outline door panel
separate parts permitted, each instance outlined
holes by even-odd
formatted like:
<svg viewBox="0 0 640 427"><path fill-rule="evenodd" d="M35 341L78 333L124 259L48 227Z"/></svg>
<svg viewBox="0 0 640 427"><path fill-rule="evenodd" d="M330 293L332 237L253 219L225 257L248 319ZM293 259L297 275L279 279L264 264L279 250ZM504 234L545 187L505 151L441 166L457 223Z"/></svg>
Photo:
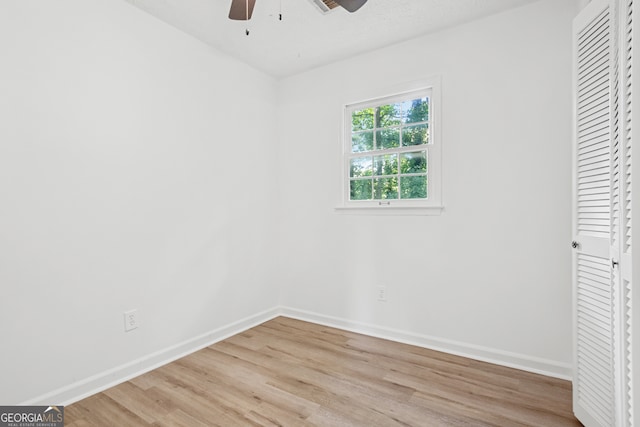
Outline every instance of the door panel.
<svg viewBox="0 0 640 427"><path fill-rule="evenodd" d="M575 248L573 258L575 344L574 389L574 413L586 427L597 426L608 427L616 425L616 392L614 356L615 351L614 332L614 286L611 263L612 229L612 188L612 148L615 144L615 125L618 115L615 105L616 94L615 13L612 0L593 0L574 21L574 52L575 108L573 234Z"/></svg>

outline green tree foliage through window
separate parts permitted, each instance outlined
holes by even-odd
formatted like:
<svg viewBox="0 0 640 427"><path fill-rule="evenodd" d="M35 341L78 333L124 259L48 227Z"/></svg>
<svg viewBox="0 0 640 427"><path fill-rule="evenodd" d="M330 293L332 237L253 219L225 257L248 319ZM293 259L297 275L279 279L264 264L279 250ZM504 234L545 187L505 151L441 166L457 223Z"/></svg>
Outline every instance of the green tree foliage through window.
<svg viewBox="0 0 640 427"><path fill-rule="evenodd" d="M350 183L349 190L350 200L356 201L365 200L426 199L428 195L427 175L429 134L429 97L424 96L418 98L372 106L356 110L351 113L351 150L349 179Z"/></svg>

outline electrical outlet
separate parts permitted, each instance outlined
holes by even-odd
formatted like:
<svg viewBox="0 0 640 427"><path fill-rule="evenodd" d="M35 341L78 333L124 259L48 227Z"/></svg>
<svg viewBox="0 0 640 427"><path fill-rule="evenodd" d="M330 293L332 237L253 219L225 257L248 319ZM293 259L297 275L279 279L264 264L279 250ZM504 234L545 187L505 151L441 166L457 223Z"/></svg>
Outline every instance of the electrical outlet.
<svg viewBox="0 0 640 427"><path fill-rule="evenodd" d="M139 324L138 323L137 311L138 310L135 309L124 312L125 332L131 331L132 330L138 328Z"/></svg>
<svg viewBox="0 0 640 427"><path fill-rule="evenodd" d="M379 286L378 289L378 301L383 301L383 302L387 301L387 291L385 286Z"/></svg>

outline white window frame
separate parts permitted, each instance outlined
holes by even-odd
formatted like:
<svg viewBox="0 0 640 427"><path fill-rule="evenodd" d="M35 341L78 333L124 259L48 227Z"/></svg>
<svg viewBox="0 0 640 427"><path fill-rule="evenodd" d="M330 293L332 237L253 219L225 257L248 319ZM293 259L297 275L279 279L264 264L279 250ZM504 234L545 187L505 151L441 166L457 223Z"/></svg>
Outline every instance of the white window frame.
<svg viewBox="0 0 640 427"><path fill-rule="evenodd" d="M335 209L342 213L385 215L439 215L443 209L441 193L442 159L442 147L440 117L441 106L440 77L434 77L401 89L397 89L386 95L373 97L363 101L354 102L344 105L343 112L342 164L342 179L341 204ZM352 139L351 118L352 112L360 109L413 99L426 96L429 98L429 143L417 146L406 147L408 151L416 151L426 149L428 161L427 176L427 199L359 200L350 200L350 159L359 155L370 154L383 154L386 150L375 150L370 152L352 153Z"/></svg>

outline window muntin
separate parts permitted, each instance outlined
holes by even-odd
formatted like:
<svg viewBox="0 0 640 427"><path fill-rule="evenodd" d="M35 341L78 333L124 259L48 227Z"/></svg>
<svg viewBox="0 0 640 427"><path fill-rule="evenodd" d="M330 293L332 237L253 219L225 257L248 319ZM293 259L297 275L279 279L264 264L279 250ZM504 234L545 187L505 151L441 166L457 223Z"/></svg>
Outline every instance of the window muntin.
<svg viewBox="0 0 640 427"><path fill-rule="evenodd" d="M347 106L345 118L348 127L345 131L345 167L346 173L345 206L426 206L438 201L433 199L430 179L431 159L430 153L433 149L434 143L432 135L433 123L433 89L429 88L400 95Z"/></svg>

